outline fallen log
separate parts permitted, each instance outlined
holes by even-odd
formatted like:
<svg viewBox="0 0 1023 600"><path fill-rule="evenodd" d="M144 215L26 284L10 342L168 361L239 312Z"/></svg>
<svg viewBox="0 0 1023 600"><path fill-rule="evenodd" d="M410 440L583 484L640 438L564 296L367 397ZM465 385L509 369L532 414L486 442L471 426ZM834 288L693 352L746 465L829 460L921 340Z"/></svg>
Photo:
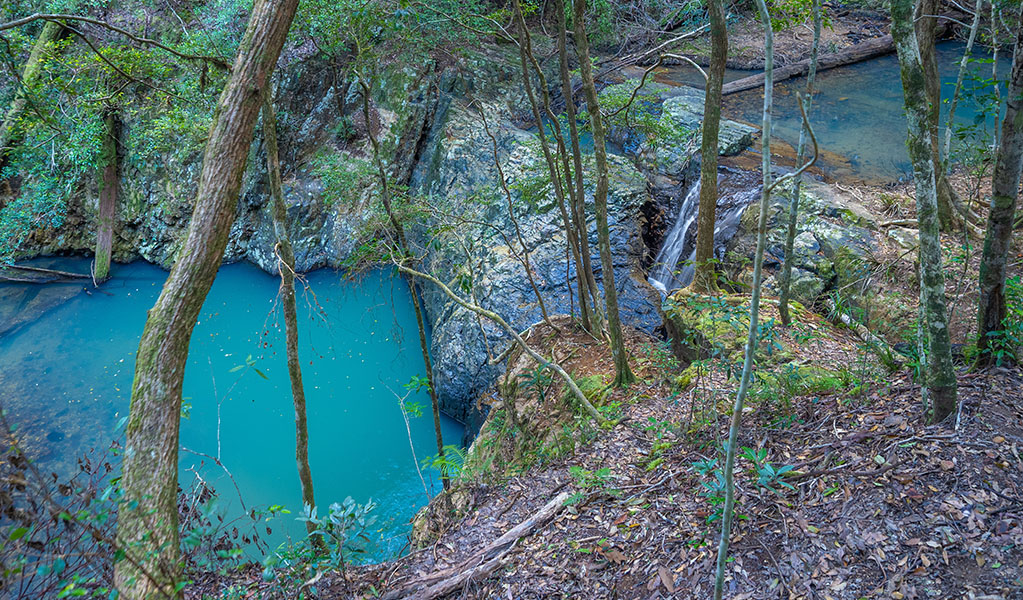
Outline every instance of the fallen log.
<svg viewBox="0 0 1023 600"><path fill-rule="evenodd" d="M819 56L818 72L862 61L894 52L895 48L891 35L885 35L878 38L874 38L846 48L836 53ZM727 83L722 86L722 95L727 95L764 86L764 73L759 73L754 75ZM777 83L793 77L805 75L809 69L811 60L807 59L774 69L774 82Z"/></svg>
<svg viewBox="0 0 1023 600"><path fill-rule="evenodd" d="M91 275L60 270L37 267L17 265L12 264L5 267L10 269L33 272L57 276L64 278L74 278L89 279Z"/></svg>
<svg viewBox="0 0 1023 600"><path fill-rule="evenodd" d="M37 267L14 265L0 266L0 281L19 283L44 284L65 282L76 279L90 279L90 275Z"/></svg>
<svg viewBox="0 0 1023 600"><path fill-rule="evenodd" d="M506 557L521 539L530 535L551 520L564 508L565 502L570 496L569 492L563 491L547 503L536 513L507 532L484 548L456 566L421 577L410 586L384 594L383 600L435 600L460 589L469 582L487 578L503 564Z"/></svg>
<svg viewBox="0 0 1023 600"><path fill-rule="evenodd" d="M819 57L818 72L863 61L895 52L895 46L891 35L889 34L850 46L831 54L824 54ZM764 86L764 73L760 73L727 83L722 86L722 95L727 95ZM807 74L811 60L807 59L773 69L773 78L775 84L790 78ZM943 17L938 19L935 34L936 38L943 37L950 29L949 24L955 20Z"/></svg>

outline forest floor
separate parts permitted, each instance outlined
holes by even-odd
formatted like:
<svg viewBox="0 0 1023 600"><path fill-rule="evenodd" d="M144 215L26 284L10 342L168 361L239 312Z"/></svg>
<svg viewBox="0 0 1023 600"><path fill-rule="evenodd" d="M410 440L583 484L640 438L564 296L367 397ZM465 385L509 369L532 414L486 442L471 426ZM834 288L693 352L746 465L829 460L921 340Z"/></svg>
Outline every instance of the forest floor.
<svg viewBox="0 0 1023 600"><path fill-rule="evenodd" d="M859 382L856 388L782 398L754 397L744 412L740 446L767 451L759 470L747 457L737 460L737 505L725 596L731 598L1023 598L1023 371L1000 368L960 375L961 412L956 423L923 426L920 391L907 370ZM713 460L725 434L733 381L702 382L674 394L663 366L634 340L632 349L642 382L610 397L623 403L623 421L563 461L538 465L518 475L466 484L471 507L433 543L397 561L361 568L348 584L339 575L323 593L328 597L405 597L439 571L448 575L480 566L479 551L511 528L530 519L563 489L573 493L570 504L507 551L489 576L463 581L451 597L484 598L640 598L707 597L711 591L719 528L713 470L701 461ZM802 323L820 334L800 344L791 329L779 332L781 346L806 345L805 361L855 365L864 358L856 336L808 313ZM595 343L583 335L557 337L556 353ZM763 477L764 464L793 469L779 478ZM611 364L576 364L568 360L568 370L607 369Z"/></svg>

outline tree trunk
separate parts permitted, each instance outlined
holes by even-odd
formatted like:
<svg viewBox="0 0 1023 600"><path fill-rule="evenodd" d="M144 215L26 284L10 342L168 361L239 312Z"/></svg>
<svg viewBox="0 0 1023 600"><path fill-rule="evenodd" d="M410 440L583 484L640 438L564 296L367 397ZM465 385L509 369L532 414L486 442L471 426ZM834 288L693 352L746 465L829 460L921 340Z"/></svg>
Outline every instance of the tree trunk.
<svg viewBox="0 0 1023 600"><path fill-rule="evenodd" d="M585 194L582 158L573 88L567 50L567 25L565 13L564 0L555 0L555 11L558 16L558 42L559 64L562 92L566 102L565 113L568 123L572 153L572 174L574 178L574 185L569 185L571 212L583 270L578 274L589 293L589 303L591 323L583 323L586 329L595 335L603 326L603 316L600 308L601 298L592 268L591 255L585 205Z"/></svg>
<svg viewBox="0 0 1023 600"><path fill-rule="evenodd" d="M24 133L16 126L27 104L31 90L38 82L40 71L40 63L45 55L62 35L64 30L61 24L54 21L46 21L35 43L22 73L19 87L0 127L0 172L5 165L8 155Z"/></svg>
<svg viewBox="0 0 1023 600"><path fill-rule="evenodd" d="M539 81L539 89L543 102L544 113L554 131L557 155L563 171L559 171L559 166L547 149L546 136L541 133L540 140L565 228L568 248L576 268L582 326L589 332L596 333L590 314L590 306L596 304L596 297L587 280L586 269L580 250L577 211L575 204L581 190L576 188L575 181L581 182L581 178L573 179L573 170L558 116L553 113L546 78L532 50L531 37L525 23L520 2L513 3L519 31L520 56L523 60L523 70L524 84L534 110L534 115L539 131L543 132L544 126L535 101L526 63L527 58ZM563 91L566 91L566 115L569 120L569 127L577 133L575 121L575 109L571 95L571 86L568 69L565 32L562 27L558 40L559 65Z"/></svg>
<svg viewBox="0 0 1023 600"><path fill-rule="evenodd" d="M116 113L112 110L107 110L104 116L104 133L102 150L100 156L100 167L101 173L99 189L99 201L97 225L97 239L94 256L95 260L94 277L97 282L105 281L109 276L113 237L116 220L119 182L118 145L118 130L119 124Z"/></svg>
<svg viewBox="0 0 1023 600"><path fill-rule="evenodd" d="M636 379L629 365L621 327L615 282L613 258L611 250L607 208L608 182L609 174L605 143L605 134L592 69L585 23L586 0L574 0L574 17L576 49L579 61L584 93L588 107L593 135L597 177L594 198L599 250L601 264L607 322L616 372L614 386L624 386L633 383Z"/></svg>
<svg viewBox="0 0 1023 600"><path fill-rule="evenodd" d="M177 586L181 573L177 505L179 434L182 386L190 338L203 303L220 266L234 218L242 178L264 87L268 85L295 13L297 0L256 0L228 82L219 99L206 148L188 235L158 300L149 312L138 350L126 438L121 485L124 499L118 517L117 543L131 557L115 564L115 584L125 600L138 600L180 596Z"/></svg>
<svg viewBox="0 0 1023 600"><path fill-rule="evenodd" d="M700 293L711 293L717 290L716 270L712 262L714 246L714 233L716 221L718 148L719 131L721 111L721 93L728 52L727 23L723 0L708 0L707 4L711 27L711 56L705 95L701 155L700 194L693 289Z"/></svg>
<svg viewBox="0 0 1023 600"><path fill-rule="evenodd" d="M373 159L381 185L381 200L398 240L398 250L402 258L407 258L412 256L402 223L397 219L392 206L389 181L380 156L379 142L368 124L372 122L370 108L370 87L365 78L360 76L360 84L362 89L364 118L367 125L367 135L371 143ZM439 399L437 395L433 371L422 310L422 300L418 288L410 277L407 281L412 299L416 319L421 351L429 389L438 457L443 460L445 455L439 408ZM442 485L445 490L450 489L450 479L446 472L442 470Z"/></svg>
<svg viewBox="0 0 1023 600"><path fill-rule="evenodd" d="M933 148L930 132L931 116L926 87L926 79L913 26L912 0L891 0L892 35L896 43L903 86L908 125L907 147L913 166L916 192L917 218L919 223L920 305L927 350L926 363L922 365L925 375L927 394L930 399L927 418L931 423L941 421L955 411L957 400L956 378L952 363L950 341L947 323L942 254L940 238Z"/></svg>
<svg viewBox="0 0 1023 600"><path fill-rule="evenodd" d="M952 204L954 200L954 193L947 179L941 158L939 139L939 125L941 101L941 83L936 52L938 0L916 0L915 29L919 54L924 76L924 87L927 101L928 119L927 128L935 169L935 178L938 215L941 231L950 231L953 225Z"/></svg>
<svg viewBox="0 0 1023 600"><path fill-rule="evenodd" d="M1020 172L1023 167L1023 27L1017 31L1012 65L1008 88L1005 117L1002 122L992 181L992 197L987 230L980 267L980 286L978 338L978 364L982 366L994 363L997 358L991 347L992 337L998 337L1003 330L1007 312L1005 294L1006 264L1010 248L1013 223L1020 180ZM1020 6L1020 18L1023 23L1023 5Z"/></svg>
<svg viewBox="0 0 1023 600"><path fill-rule="evenodd" d="M740 429L742 412L751 379L759 332L759 308L761 293L763 258L766 246L767 218L771 188L771 156L770 143L772 118L773 88L773 34L770 17L764 0L755 0L762 20L765 39L765 78L762 132L762 168L763 186L759 209L757 244L754 263L749 326L742 373L731 417L725 464L723 470L725 481L725 501L723 505L722 526L716 565L714 600L721 600L723 593L725 570L734 510L734 466L738 433Z"/></svg>
<svg viewBox="0 0 1023 600"><path fill-rule="evenodd" d="M801 176L797 176L794 181L789 210L788 228L786 237L784 259L780 280L781 286L779 302L779 312L783 325L788 326L791 322L789 310L789 303L791 292L791 275L794 258L794 242L797 232L797 222L799 202L801 187ZM814 35L811 56L811 64L807 80L806 97L804 101L804 111L808 118L812 102L819 51L819 44L822 25L820 0L813 0L812 5L814 28ZM804 162L808 132L808 124L804 123L801 129L797 150L796 167L800 166Z"/></svg>
<svg viewBox="0 0 1023 600"><path fill-rule="evenodd" d="M976 1L974 16L964 53L960 62L956 83L954 87L946 123L944 136L941 141L940 156L943 169L947 170L949 161L952 130L959 97L974 43L978 34L983 8L983 0Z"/></svg>
<svg viewBox="0 0 1023 600"><path fill-rule="evenodd" d="M284 316L286 340L286 357L292 393L295 416L296 446L295 454L302 495L303 505L311 510L316 508L315 497L308 452L308 433L306 403L298 347L297 305L295 289L295 256L287 229L287 210L283 194L277 135L277 129L272 86L267 86L262 105L263 133L267 157L267 169L271 199L271 210L276 241L276 252L281 280L280 291ZM322 537L310 536L310 543L323 554L327 549ZM305 525L310 535L317 527L310 521Z"/></svg>

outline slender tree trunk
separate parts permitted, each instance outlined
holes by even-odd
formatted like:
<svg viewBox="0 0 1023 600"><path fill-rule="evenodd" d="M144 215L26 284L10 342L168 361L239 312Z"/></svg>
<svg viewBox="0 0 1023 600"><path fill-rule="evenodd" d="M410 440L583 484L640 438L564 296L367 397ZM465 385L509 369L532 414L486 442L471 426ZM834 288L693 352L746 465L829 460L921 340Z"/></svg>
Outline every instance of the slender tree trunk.
<svg viewBox="0 0 1023 600"><path fill-rule="evenodd" d="M286 357L291 386L295 416L296 446L295 454L304 506L312 510L316 507L314 489L308 453L308 433L306 403L298 347L297 303L295 289L295 256L287 229L287 210L283 194L277 135L276 119L272 86L267 86L262 106L263 136L266 147L268 176L271 199L271 210L276 241L276 252L281 280L280 291L284 314L286 341ZM311 544L320 552L326 552L326 546L321 536L310 536ZM316 530L316 525L307 521L306 527L309 534Z"/></svg>
<svg viewBox="0 0 1023 600"><path fill-rule="evenodd" d="M929 398L927 419L931 422L940 422L955 411L957 400L956 378L951 359L951 348L947 322L942 253L940 238L933 148L930 128L931 124L925 75L913 26L912 0L891 0L891 27L899 58L908 124L907 148L913 164L920 238L920 303L927 341L927 358L923 367Z"/></svg>
<svg viewBox="0 0 1023 600"><path fill-rule="evenodd" d="M770 146L773 94L773 34L769 12L764 0L756 0L763 26L765 39L765 70L764 103L762 129L762 166L763 188L759 211L757 243L754 264L749 326L742 373L731 417L725 464L723 468L726 495L723 507L722 526L716 565L714 600L722 600L726 565L734 507L734 466L738 434L741 426L741 418L745 399L748 392L757 347L759 328L759 308L761 293L763 258L766 245L767 218L771 189L771 153Z"/></svg>
<svg viewBox="0 0 1023 600"><path fill-rule="evenodd" d="M524 22L518 0L513 0L513 10L519 29L518 40L521 72L524 88L528 97L538 130L538 137L558 203L567 229L568 224L563 181L557 163L549 148L539 102L533 89L530 73L530 62L531 52L529 35ZM552 329L558 329L550 319L544 301L536 284L529 263L529 250L522 236L514 210L512 198L501 174L501 181L506 194L510 218L523 251L524 268L540 307L543 319ZM544 105L549 107L545 82L541 78L541 91L544 97ZM495 162L500 170L495 138Z"/></svg>
<svg viewBox="0 0 1023 600"><path fill-rule="evenodd" d="M530 34L526 26L520 3L516 1L513 5L519 30L520 55L526 92L531 102L540 137L540 142L548 167L564 225L569 249L577 274L581 318L584 329L593 332L590 315L590 306L596 303L597 298L592 296L592 290L588 285L581 253L575 216L576 210L574 204L579 193L573 182L573 171L559 120L552 110L546 77L533 53ZM544 125L532 89L527 62L532 68L538 79L544 114L550 123L555 135L557 159L561 161L561 169L547 147ZM565 33L562 29L558 42L559 62L563 90L568 72L567 56L565 48ZM574 128L575 108L570 95L566 100L566 114L570 120L569 127ZM571 94L570 84L567 92ZM566 206L572 206L571 212Z"/></svg>
<svg viewBox="0 0 1023 600"><path fill-rule="evenodd" d="M788 227L785 244L784 260L780 279L781 289L779 304L779 311L783 325L787 326L792 322L789 310L789 302L791 294L791 276L794 259L794 242L797 232L797 221L802 177L798 176L794 181L789 210ZM810 66L807 78L806 98L804 102L804 112L809 116L814 90L814 84L818 62L820 37L822 25L820 0L812 0L812 7L814 30L814 34ZM804 161L808 134L808 125L804 124L801 129L797 150L796 164L798 168Z"/></svg>
<svg viewBox="0 0 1023 600"><path fill-rule="evenodd" d="M955 199L954 192L949 183L940 158L939 129L941 98L941 84L936 51L936 39L938 0L917 0L915 26L919 54L924 75L924 85L928 106L928 124L927 128L935 169L935 176L939 224L942 231L950 231L953 226L953 203Z"/></svg>
<svg viewBox="0 0 1023 600"><path fill-rule="evenodd" d="M371 89L366 80L360 76L360 84L362 89L364 118L367 125L367 135L371 143L374 163L381 186L381 200L398 240L398 249L402 259L411 258L412 254L401 222L397 218L393 210L389 181L380 154L379 143L371 127L370 95ZM443 460L445 455L438 399L422 309L422 299L413 280L409 277L408 283L415 313L421 351L429 389L438 457ZM450 489L450 479L446 472L442 472L442 485L445 490Z"/></svg>
<svg viewBox="0 0 1023 600"><path fill-rule="evenodd" d="M0 172L6 164L7 156L20 139L24 132L19 129L17 125L27 105L32 88L38 83L40 71L40 64L45 56L52 48L54 43L60 39L64 30L59 23L52 21L46 21L35 43L23 70L19 87L10 106L7 110L3 121L0 125Z"/></svg>
<svg viewBox="0 0 1023 600"><path fill-rule="evenodd" d="M602 329L604 319L601 308L601 297L592 267L591 254L585 204L585 193L581 147L578 129L576 108L574 102L574 93L570 71L567 49L567 20L565 14L564 0L555 0L555 10L558 16L558 41L559 65L563 96L566 102L565 114L568 124L572 149L572 172L575 184L570 204L583 267L582 274L589 292L592 323L588 330L595 334Z"/></svg>
<svg viewBox="0 0 1023 600"><path fill-rule="evenodd" d="M991 348L992 337L997 337L1003 331L1007 312L1005 294L1006 264L1010 248L1013 223L1020 180L1020 172L1023 167L1023 27L1017 31L1012 65L1007 92L1006 113L1002 122L992 181L992 197L988 220L988 224L980 268L980 286L978 338L978 365L991 365L997 359ZM1023 3L1020 12L1020 22L1023 22Z"/></svg>
<svg viewBox="0 0 1023 600"><path fill-rule="evenodd" d="M133 558L115 563L115 584L124 600L178 597L181 572L177 506L179 434L182 386L191 332L220 265L234 218L243 173L261 103L262 88L268 84L295 13L297 0L256 0L228 82L219 99L200 172L197 195L188 235L158 300L149 312L138 350L126 438L121 485L124 499L118 515L117 545Z"/></svg>
<svg viewBox="0 0 1023 600"><path fill-rule="evenodd" d="M102 150L100 156L100 167L101 173L99 189L99 201L97 225L97 240L94 256L95 260L94 277L97 282L105 281L109 276L113 237L117 213L119 178L118 149L118 131L119 125L116 113L112 110L107 110L104 116L104 133Z"/></svg>
<svg viewBox="0 0 1023 600"><path fill-rule="evenodd" d="M990 4L990 47L992 52L991 69L991 81L998 81L998 65L1000 44L999 37L999 33L1000 29L999 24L1001 13L998 2L992 1ZM995 97L994 105L1001 106L1001 94L999 86L994 86L993 90ZM996 128L992 145L992 151L999 147L1000 139L1000 130Z"/></svg>
<svg viewBox="0 0 1023 600"><path fill-rule="evenodd" d="M942 168L947 171L949 164L950 146L955 115L962 86L974 43L978 32L982 14L984 0L977 0L975 7L974 17L963 56L961 60L945 126L945 134L941 141L940 156L942 163Z"/></svg>
<svg viewBox="0 0 1023 600"><path fill-rule="evenodd" d="M721 93L728 52L727 23L723 0L708 0L707 5L710 18L711 40L711 56L706 85L701 152L700 193L693 290L702 293L711 293L717 290L716 269L712 262L714 247L714 233L716 221L716 206L718 198L717 175L720 119L721 113Z"/></svg>
<svg viewBox="0 0 1023 600"><path fill-rule="evenodd" d="M614 383L616 387L632 384L636 379L629 365L620 321L607 211L608 181L609 176L605 142L605 133L593 75L585 23L586 0L574 0L574 16L576 49L579 61L584 93L589 111L594 143L594 151L597 173L596 187L594 198L599 250L601 262L607 323L616 372Z"/></svg>

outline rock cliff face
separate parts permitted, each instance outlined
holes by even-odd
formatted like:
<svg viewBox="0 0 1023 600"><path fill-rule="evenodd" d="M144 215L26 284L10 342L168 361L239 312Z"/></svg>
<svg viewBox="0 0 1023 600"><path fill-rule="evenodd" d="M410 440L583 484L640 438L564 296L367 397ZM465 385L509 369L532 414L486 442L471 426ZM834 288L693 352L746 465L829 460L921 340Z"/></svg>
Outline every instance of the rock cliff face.
<svg viewBox="0 0 1023 600"><path fill-rule="evenodd" d="M516 64L503 55L470 59L464 70L430 64L385 73L375 87L370 123L364 121L356 85L333 86L331 77L308 63L286 67L278 94L285 193L298 268L345 267L361 245L375 236L372 224L379 214L365 133L371 127L383 144L387 169L397 185L406 187L438 209L410 225L409 237L424 258L424 267L480 304L501 314L516 328L523 329L541 319L540 309L520 259L522 252L497 173L492 142L482 126L481 110L498 143L498 154L535 279L551 314L568 312L576 305L574 265L567 260L561 217L531 132L521 128L528 106L521 94ZM186 233L202 155L200 147L184 145L158 164L122 173L122 204L115 242L115 259L125 261L141 258L169 268ZM506 333L454 305L425 283L426 314L432 329L432 349L443 408L457 418L473 421L472 401L491 386L499 370L487 360L506 349ZM623 322L650 331L660 325L659 296L647 284L639 263L647 250L643 240L644 208L650 205L646 179L626 157L612 156L609 217ZM261 142L257 134L224 261L249 260L271 273L277 270ZM38 232L26 247L26 254L90 252L94 243L96 190L83 188L70 202L66 223L60 229ZM599 269L595 226L589 223L594 267Z"/></svg>
<svg viewBox="0 0 1023 600"><path fill-rule="evenodd" d="M485 132L479 113L458 101L452 107L441 134L430 151L438 155L429 161L438 166L432 176L424 178L421 191L447 215L447 223L433 222L417 229L417 239L426 257L426 267L444 280L462 284L477 303L503 315L514 327L522 329L542 319L541 309L526 274L522 252L494 160L494 143ZM497 145L497 152L535 280L550 314L567 313L576 306L574 264L566 259L566 244L561 215L533 135L515 126L508 117L508 110L499 100L491 103L477 101L474 108L483 110ZM461 417L457 409L490 387L499 370L487 362L505 349L510 338L494 325L451 303L442 293L424 286L428 312L433 322L433 344L438 389L446 403L446 409ZM609 222L616 271L615 278L624 323L649 331L660 325L659 295L647 284L640 263L646 250L642 236L643 206L650 202L646 180L627 158L611 155ZM591 219L589 228L594 267L599 268L595 225ZM591 204L593 189L588 188L586 201Z"/></svg>

